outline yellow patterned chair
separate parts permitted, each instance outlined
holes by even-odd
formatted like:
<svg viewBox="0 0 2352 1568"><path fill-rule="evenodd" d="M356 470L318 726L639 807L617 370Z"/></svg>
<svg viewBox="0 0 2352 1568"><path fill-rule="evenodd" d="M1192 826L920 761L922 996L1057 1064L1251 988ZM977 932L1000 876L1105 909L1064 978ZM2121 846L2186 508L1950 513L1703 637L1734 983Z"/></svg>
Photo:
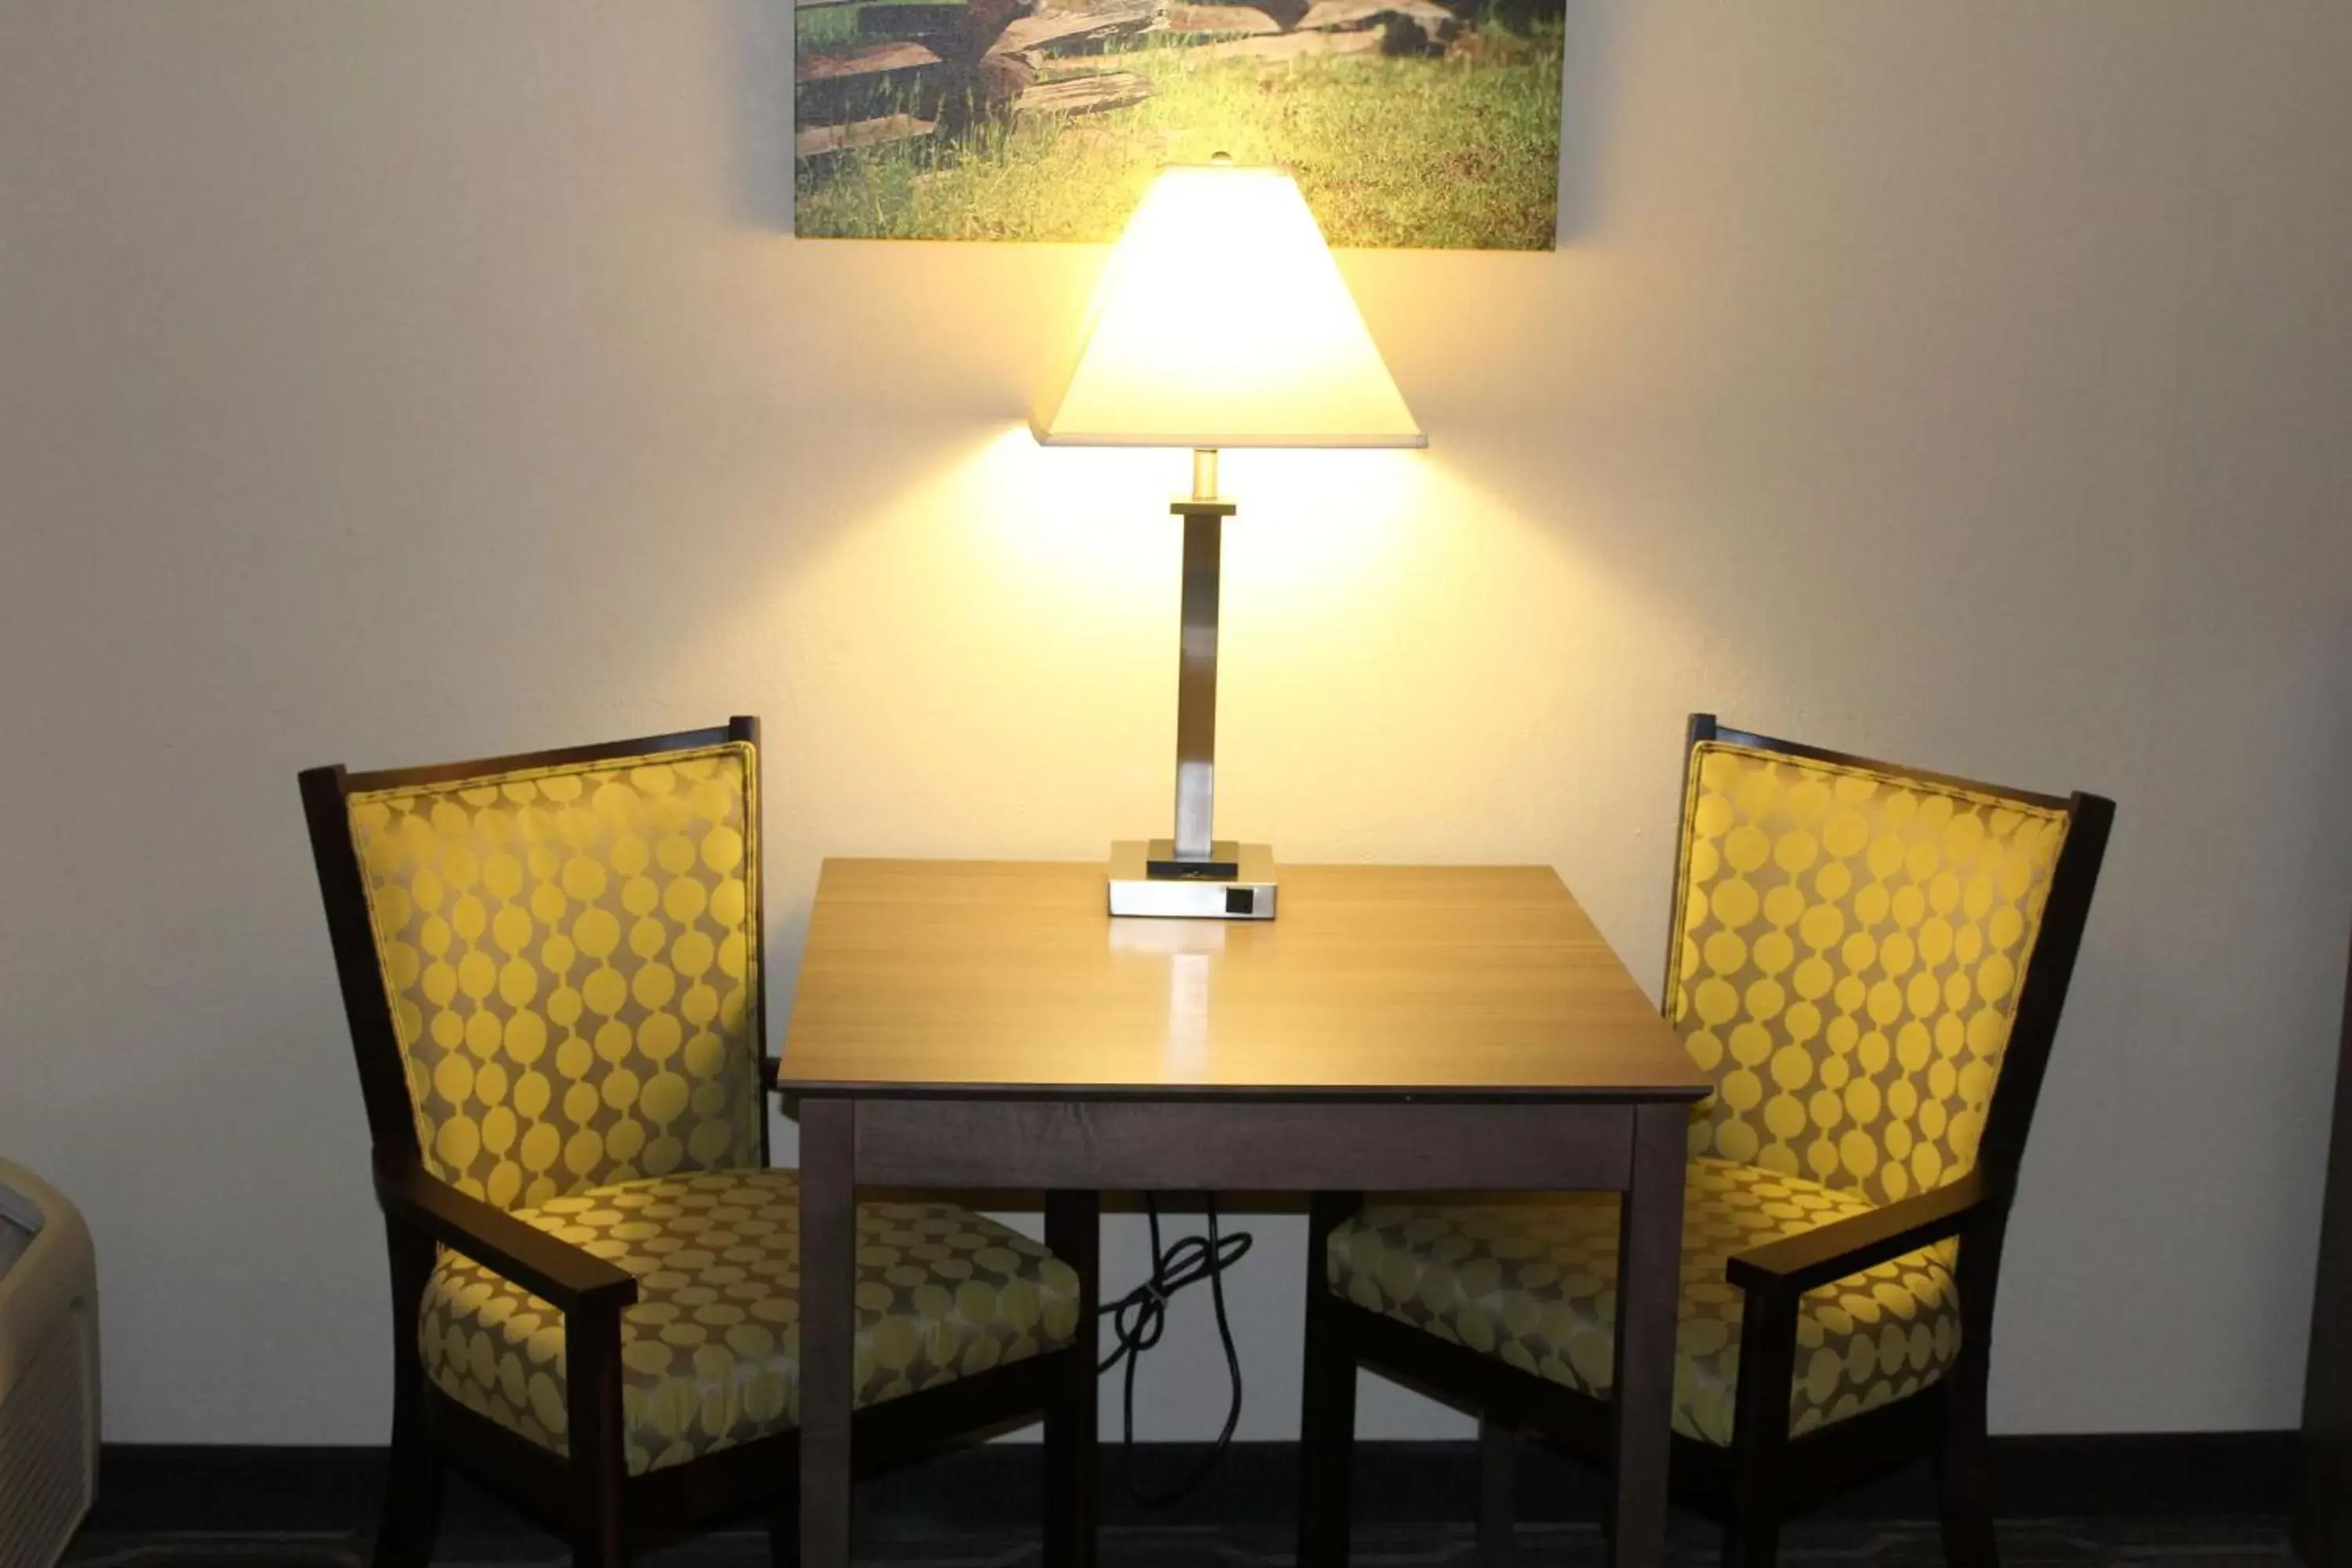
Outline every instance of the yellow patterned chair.
<svg viewBox="0 0 2352 1568"><path fill-rule="evenodd" d="M1932 1448L1939 1458L1947 1556L1957 1564L1995 1562L1986 1481L1985 1394L1994 1296L2008 1206L2113 816L2105 798L2028 795L1727 731L1705 714L1692 720L1663 1005L1717 1089L1692 1122L1674 1405L1675 1493L1725 1519L1727 1562L1769 1564L1784 1515ZM1612 1381L1618 1205L1608 1194L1438 1202L1318 1198L1312 1229L1306 1440L1310 1478L1301 1561L1344 1561L1352 1380L1346 1367L1365 1364L1468 1406L1482 1417L1481 1548L1491 1563L1508 1556L1511 1434L1533 1432L1602 1458Z"/></svg>
<svg viewBox="0 0 2352 1568"><path fill-rule="evenodd" d="M560 752L357 776L333 766L304 773L301 790L366 1103L391 1252L396 1374L392 1475L375 1560L389 1566L429 1560L444 1459L455 1460L571 1534L577 1564L619 1563L628 1539L671 1532L717 1514L765 1509L778 1562L793 1560L798 1372L798 1206L795 1172L768 1168L756 721L722 728ZM940 1203L861 1205L856 1351L860 1455L909 1452L1042 1410L1057 1452L1092 1436L1092 1238L1065 1226L1066 1258L974 1213ZM1088 1501L1079 1466L1054 1466L1053 1556L1082 1552Z"/></svg>

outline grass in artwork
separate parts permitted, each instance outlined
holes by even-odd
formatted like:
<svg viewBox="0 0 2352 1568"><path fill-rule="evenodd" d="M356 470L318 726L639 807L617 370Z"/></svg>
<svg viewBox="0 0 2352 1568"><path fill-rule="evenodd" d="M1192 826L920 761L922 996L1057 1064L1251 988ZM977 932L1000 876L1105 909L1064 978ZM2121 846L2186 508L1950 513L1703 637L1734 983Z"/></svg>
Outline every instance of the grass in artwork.
<svg viewBox="0 0 2352 1568"><path fill-rule="evenodd" d="M1061 51L1054 44L958 61L954 37L940 41L942 6L908 4L877 20L880 4L820 6L800 11L802 58L919 59L884 38L930 26L919 49L943 57L940 65L877 69L851 93L844 77L802 85L795 229L803 236L978 240L1103 241L1114 238L1156 171L1226 151L1238 162L1282 163L1296 175L1334 246L1545 248L1554 243L1563 34L1559 7L1443 11L1430 0L1328 0L1260 25L1239 6L1159 6L1147 25ZM1171 29L1235 23L1254 27L1237 36ZM1337 13L1350 25L1318 29L1317 16Z"/></svg>

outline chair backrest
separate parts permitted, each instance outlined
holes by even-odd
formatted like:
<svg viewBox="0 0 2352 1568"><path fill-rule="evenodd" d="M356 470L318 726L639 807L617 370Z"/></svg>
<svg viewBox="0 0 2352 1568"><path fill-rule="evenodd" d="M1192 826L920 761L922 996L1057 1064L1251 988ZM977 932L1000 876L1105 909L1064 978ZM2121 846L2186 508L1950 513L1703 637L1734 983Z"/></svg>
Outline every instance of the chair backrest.
<svg viewBox="0 0 2352 1568"><path fill-rule="evenodd" d="M1693 717L1663 1008L1717 1088L1692 1123L1693 1152L1800 1175L1887 1202L1948 1184L1984 1162L2005 1179L2014 1176L2096 875L2113 805L2095 795L2058 798L2010 791L1718 729L1710 715Z"/></svg>
<svg viewBox="0 0 2352 1568"><path fill-rule="evenodd" d="M500 1207L529 1206L583 1187L679 1171L765 1163L757 721L740 718L726 727L564 752L368 774L314 768L301 777L312 842L378 1155L421 1159L431 1173Z"/></svg>

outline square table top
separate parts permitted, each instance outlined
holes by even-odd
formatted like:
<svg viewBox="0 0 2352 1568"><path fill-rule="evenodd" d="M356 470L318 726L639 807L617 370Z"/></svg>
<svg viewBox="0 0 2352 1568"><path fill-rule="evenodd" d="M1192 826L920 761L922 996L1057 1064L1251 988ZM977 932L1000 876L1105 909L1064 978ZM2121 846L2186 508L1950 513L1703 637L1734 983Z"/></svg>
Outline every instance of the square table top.
<svg viewBox="0 0 2352 1568"><path fill-rule="evenodd" d="M824 862L783 1049L780 1086L789 1093L944 1097L1675 1100L1698 1100L1712 1086L1551 868L1539 867L1411 868L1284 866L1278 919L1259 922L1111 918L1101 864L834 859Z"/></svg>

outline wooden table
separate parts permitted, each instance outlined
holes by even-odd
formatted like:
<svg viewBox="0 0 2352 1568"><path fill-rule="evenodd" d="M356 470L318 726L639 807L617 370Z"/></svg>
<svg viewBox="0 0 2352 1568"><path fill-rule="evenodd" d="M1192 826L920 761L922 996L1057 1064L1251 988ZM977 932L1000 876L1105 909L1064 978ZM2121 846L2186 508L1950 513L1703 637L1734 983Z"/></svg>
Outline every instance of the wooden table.
<svg viewBox="0 0 2352 1568"><path fill-rule="evenodd" d="M1625 1194L1616 1346L1614 1561L1623 1568L1663 1562L1686 1115L1708 1083L1551 869L1284 867L1279 920L1267 923L1110 920L1098 865L828 860L824 868L782 1058L781 1089L800 1100L803 1221L801 1510L804 1568L844 1568L849 1555L856 1187L1045 1188L1050 1246L1077 1214L1091 1232L1097 1190L1616 1190Z"/></svg>

